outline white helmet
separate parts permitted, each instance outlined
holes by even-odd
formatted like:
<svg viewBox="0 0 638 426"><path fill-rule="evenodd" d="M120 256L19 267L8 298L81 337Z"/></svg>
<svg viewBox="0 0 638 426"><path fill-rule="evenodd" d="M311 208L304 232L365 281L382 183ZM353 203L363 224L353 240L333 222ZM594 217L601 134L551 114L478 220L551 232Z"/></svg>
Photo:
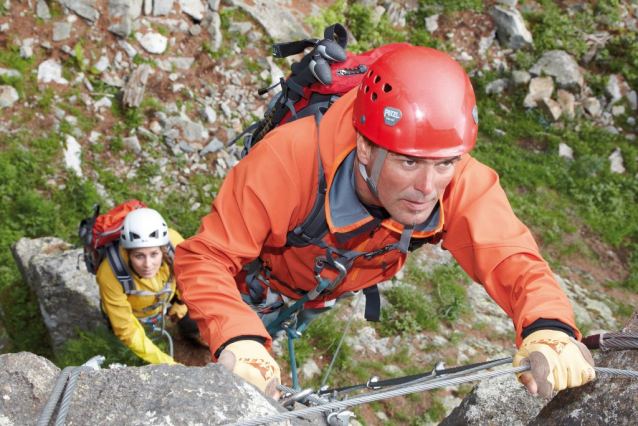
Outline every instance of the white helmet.
<svg viewBox="0 0 638 426"><path fill-rule="evenodd" d="M141 208L130 212L126 217L123 223L120 239L122 247L129 249L164 246L170 243L167 224L159 213L155 210L148 208Z"/></svg>

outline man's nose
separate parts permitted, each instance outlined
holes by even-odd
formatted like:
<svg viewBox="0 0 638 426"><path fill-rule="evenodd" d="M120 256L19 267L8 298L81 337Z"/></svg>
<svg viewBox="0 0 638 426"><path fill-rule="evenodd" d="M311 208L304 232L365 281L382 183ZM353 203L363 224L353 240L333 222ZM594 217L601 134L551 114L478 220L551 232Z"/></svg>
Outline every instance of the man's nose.
<svg viewBox="0 0 638 426"><path fill-rule="evenodd" d="M414 187L419 191L425 195L427 195L434 191L435 186L434 185L435 174L434 167L431 165L427 164L422 171L418 176Z"/></svg>

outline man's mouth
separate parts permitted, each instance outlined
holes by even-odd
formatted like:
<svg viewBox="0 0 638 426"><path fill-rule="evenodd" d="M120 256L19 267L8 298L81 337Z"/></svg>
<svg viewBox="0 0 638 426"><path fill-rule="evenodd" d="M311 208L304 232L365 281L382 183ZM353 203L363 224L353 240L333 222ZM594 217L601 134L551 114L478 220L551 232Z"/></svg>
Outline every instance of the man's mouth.
<svg viewBox="0 0 638 426"><path fill-rule="evenodd" d="M412 200L405 199L403 200L411 210L418 211L422 210L430 206L433 201L433 200L416 201Z"/></svg>

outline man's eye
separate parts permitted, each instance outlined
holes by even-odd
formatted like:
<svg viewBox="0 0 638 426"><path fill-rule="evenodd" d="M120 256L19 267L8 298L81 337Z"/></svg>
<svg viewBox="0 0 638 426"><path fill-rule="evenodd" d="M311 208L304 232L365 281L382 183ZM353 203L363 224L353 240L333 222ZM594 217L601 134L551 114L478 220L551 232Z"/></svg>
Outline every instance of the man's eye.
<svg viewBox="0 0 638 426"><path fill-rule="evenodd" d="M448 161L447 161L440 163L438 163L437 166L444 169L447 169L453 166L454 165L454 161L452 160Z"/></svg>
<svg viewBox="0 0 638 426"><path fill-rule="evenodd" d="M414 167L417 163L416 161L412 160L404 160L403 162L405 166L410 167Z"/></svg>

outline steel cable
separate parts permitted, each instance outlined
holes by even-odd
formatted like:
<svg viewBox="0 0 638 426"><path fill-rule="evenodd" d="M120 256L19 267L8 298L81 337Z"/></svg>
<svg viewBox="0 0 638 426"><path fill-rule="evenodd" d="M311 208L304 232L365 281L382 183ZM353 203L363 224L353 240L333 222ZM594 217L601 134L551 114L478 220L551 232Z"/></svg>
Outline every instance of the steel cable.
<svg viewBox="0 0 638 426"><path fill-rule="evenodd" d="M600 335L600 339L599 343L601 350L620 349L638 349L638 333L633 333L605 333Z"/></svg>
<svg viewBox="0 0 638 426"><path fill-rule="evenodd" d="M70 406L74 390L77 384L80 374L84 371L92 371L93 369L91 367L82 366L74 368L70 376L62 397L62 401L59 408L57 417L55 422L55 426L63 426L65 422Z"/></svg>
<svg viewBox="0 0 638 426"><path fill-rule="evenodd" d="M441 377L436 380L431 380L427 382L397 387L390 389L373 392L342 401L330 402L322 405L294 411L264 417L260 419L243 420L225 425L228 426L254 426L288 419L296 417L341 409L372 402L379 400L438 388L451 385L457 385L507 374L524 372L530 370L531 366L521 366L502 369L495 371L460 377ZM607 368L595 367L596 373L611 374L623 377L634 378L638 378L638 371L624 370Z"/></svg>
<svg viewBox="0 0 638 426"><path fill-rule="evenodd" d="M58 377L40 416L35 426L48 426L52 416L58 404L61 395L66 385L68 377L75 368L76 367L65 367Z"/></svg>
<svg viewBox="0 0 638 426"><path fill-rule="evenodd" d="M357 298L354 308L353 308L339 343L336 349L332 359L325 374L320 387L325 386L329 377L331 370L338 355L341 347L344 341L348 331L351 324L360 301L362 299L363 291L362 291L356 296Z"/></svg>
<svg viewBox="0 0 638 426"><path fill-rule="evenodd" d="M227 426L254 426L301 416L335 410L371 402L379 400L437 388L453 384L461 384L505 374L521 372L530 370L530 366L521 366L504 369L491 372L481 373L471 376L455 378L433 382L424 383L387 390L382 390L359 396L356 400L352 399L341 401L330 402L323 405L264 417L260 419L247 420L243 420L233 423L227 424Z"/></svg>

